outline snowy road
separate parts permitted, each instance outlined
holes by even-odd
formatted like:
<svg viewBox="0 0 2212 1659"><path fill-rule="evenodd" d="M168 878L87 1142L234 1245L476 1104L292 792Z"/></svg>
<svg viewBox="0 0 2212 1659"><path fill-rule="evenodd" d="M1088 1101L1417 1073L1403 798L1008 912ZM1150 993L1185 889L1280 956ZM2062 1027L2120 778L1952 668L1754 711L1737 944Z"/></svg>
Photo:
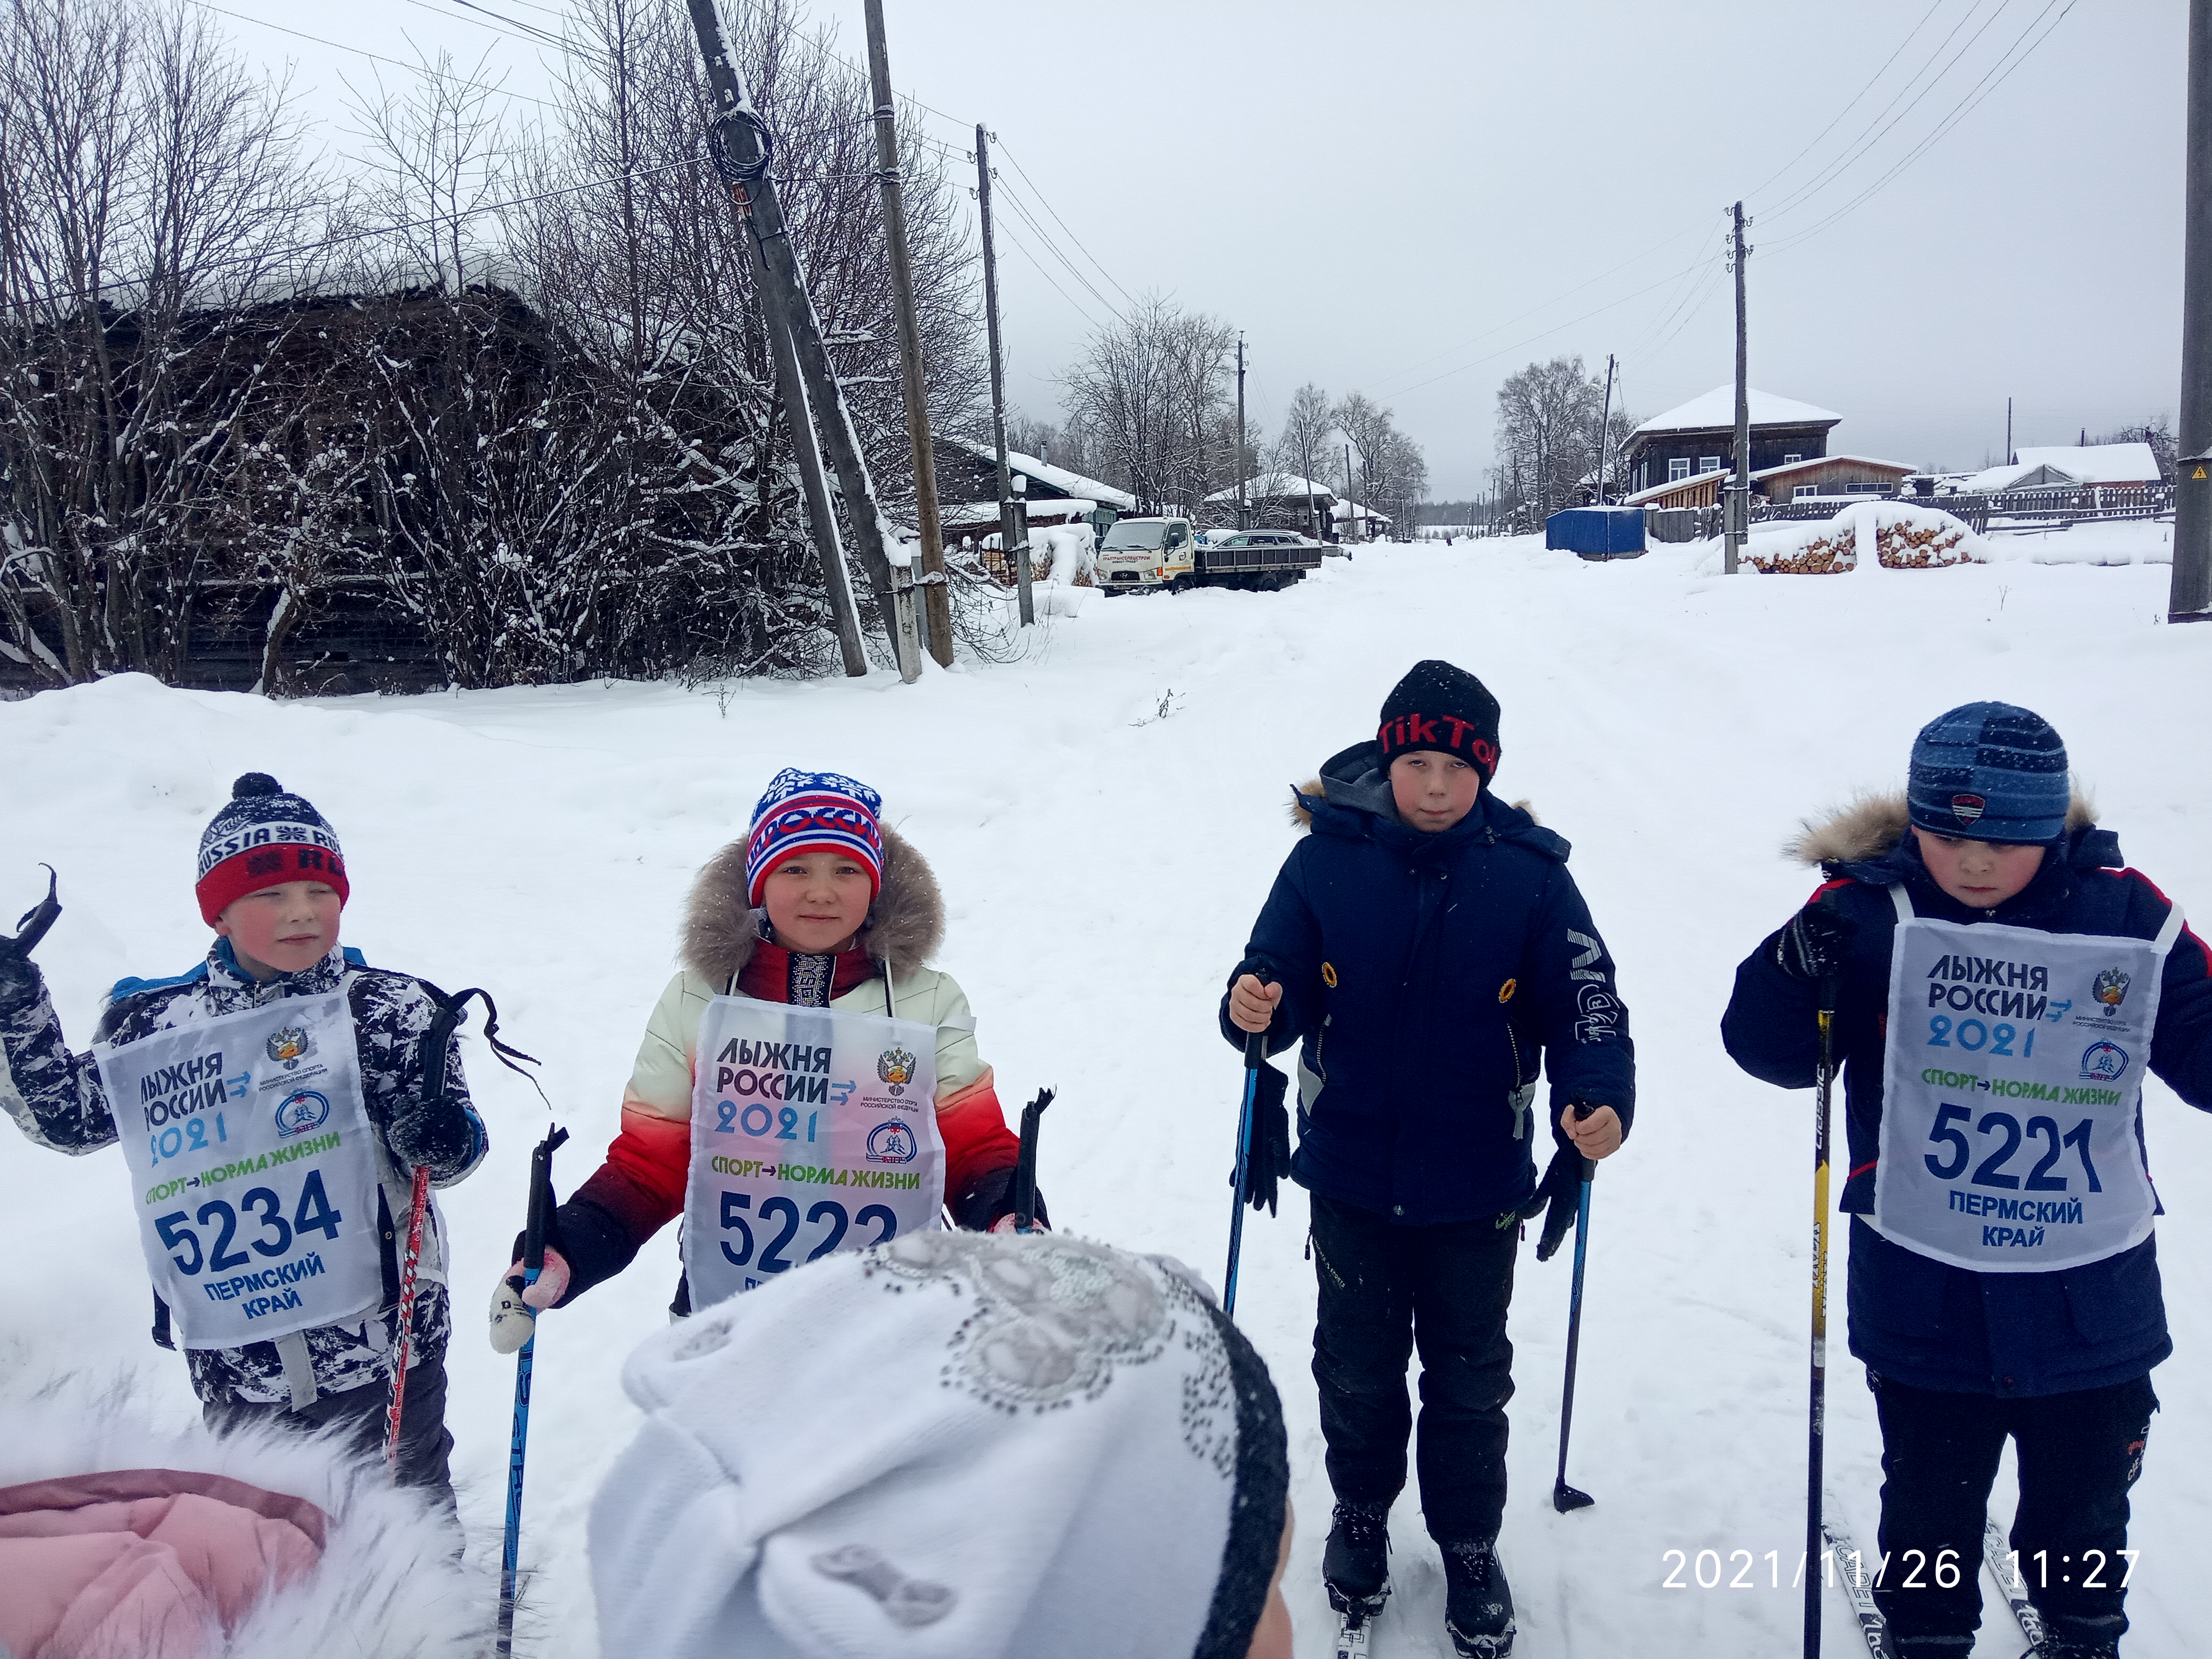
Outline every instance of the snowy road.
<svg viewBox="0 0 2212 1659"><path fill-rule="evenodd" d="M1798 819L1861 788L1897 787L1917 725L1972 697L2026 702L2052 719L2134 864L2212 918L2212 839L2186 824L2209 800L2212 629L2163 626L2166 568L2023 565L1825 578L1704 577L1680 550L1603 567L1498 543L1362 551L1288 592L1097 601L1048 623L1028 661L895 683L742 685L726 698L639 684L280 704L122 680L0 706L0 908L30 903L41 858L60 867L67 914L40 953L75 1042L88 1041L99 994L118 975L181 971L206 943L190 896L195 839L238 772L263 769L315 800L343 833L355 887L345 940L446 986L488 985L577 1139L556 1176L567 1191L605 1146L643 1018L672 969L678 908L696 866L742 829L763 782L787 762L846 769L882 789L889 817L934 862L951 906L945 964L968 988L1008 1105L1054 1084L1041 1178L1061 1226L1220 1271L1238 1061L1212 1029L1220 981L1290 841L1285 787L1369 731L1383 692L1416 657L1443 655L1481 673L1504 704L1502 788L1576 843L1573 868L1619 960L1642 1062L1638 1133L1598 1181L1571 1478L1599 1503L1564 1518L1550 1510L1569 1262L1521 1260L1512 1494L1504 1544L1529 1657L1794 1652L1802 1511L1811 1104L1739 1074L1716 1030L1735 961L1810 890L1776 850ZM66 1368L134 1370L166 1410L191 1408L182 1363L147 1345L148 1297L114 1149L73 1163L0 1132L0 1247L11 1262L0 1383ZM2212 1125L2154 1084L2147 1112L2176 1356L2154 1375L2163 1402L2136 1503L2133 1659L2184 1659L2208 1595L2194 1551L2212 1529L2202 1469L2212 1432ZM623 1356L662 1322L678 1269L670 1228L625 1277L550 1322L540 1348L526 1518L537 1579L535 1656L595 1653L582 1526L594 1485L635 1420L617 1382ZM492 1164L448 1198L459 1263L452 1413L465 1514L479 1547L495 1553L512 1370L483 1344L481 1307L520 1219L526 1152L544 1109L471 1039L469 1070L496 1140ZM1328 1648L1317 1566L1328 1505L1308 1361L1312 1291L1298 1194L1246 1231L1242 1312L1285 1394L1300 1528L1290 1587L1302 1656ZM1879 1470L1870 1398L1839 1340L1831 1349L1830 1481L1844 1518L1870 1544ZM1409 1491L1396 1517L1398 1592L1379 1629L1390 1655L1443 1655L1442 1574ZM1863 1652L1839 1595L1828 1602L1828 1655ZM2008 1617L1992 1608L1978 1656L2017 1655Z"/></svg>

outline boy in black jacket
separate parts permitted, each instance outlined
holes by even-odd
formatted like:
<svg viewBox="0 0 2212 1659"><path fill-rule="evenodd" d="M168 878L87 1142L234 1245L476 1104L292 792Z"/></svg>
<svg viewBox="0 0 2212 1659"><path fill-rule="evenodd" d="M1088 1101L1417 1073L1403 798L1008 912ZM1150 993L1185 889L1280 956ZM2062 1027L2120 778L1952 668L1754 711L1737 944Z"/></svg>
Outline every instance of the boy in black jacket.
<svg viewBox="0 0 2212 1659"><path fill-rule="evenodd" d="M1795 850L1830 878L1802 910L1742 963L1722 1029L1729 1054L1753 1076L1792 1089L1815 1082L1820 983L1834 977L1850 1164L1839 1207L1850 1214L1849 1339L1875 1395L1885 1448L1880 1551L1890 1565L1875 1591L1903 1659L1966 1655L1980 1620L1978 1575L1988 1498L2006 1437L2017 1442L2021 1493L2009 1540L2050 1634L2042 1659L2113 1659L2123 1632L2128 1491L2138 1475L2154 1399L2148 1372L2168 1354L2140 1106L2147 1068L2198 1108L2212 1108L2212 956L2072 793L2060 736L2031 710L1987 702L1953 709L1923 729L1913 747L1906 795L1867 799L1808 834Z"/></svg>
<svg viewBox="0 0 2212 1659"><path fill-rule="evenodd" d="M1440 660L1419 662L1389 694L1375 740L1335 755L1296 803L1312 832L1285 860L1224 998L1221 1029L1232 1043L1264 1030L1271 1054L1299 1042L1299 1143L1291 1173L1310 1191L1319 1298L1315 1364L1335 1509L1323 1567L1333 1605L1364 1617L1388 1595L1388 1514L1406 1476L1407 1361L1417 1340L1424 1364L1419 1465L1424 1512L1448 1570L1448 1628L1461 1654L1501 1659L1514 1640L1511 1597L1495 1551L1504 1499L1511 1350L1504 1330L1520 1220L1542 1196L1562 1197L1577 1183L1580 1160L1617 1151L1633 1115L1632 1048L1610 959L1565 866L1568 843L1488 790L1498 758L1498 705L1475 677ZM1532 1158L1539 1065L1549 1068L1559 1152L1540 1190Z"/></svg>

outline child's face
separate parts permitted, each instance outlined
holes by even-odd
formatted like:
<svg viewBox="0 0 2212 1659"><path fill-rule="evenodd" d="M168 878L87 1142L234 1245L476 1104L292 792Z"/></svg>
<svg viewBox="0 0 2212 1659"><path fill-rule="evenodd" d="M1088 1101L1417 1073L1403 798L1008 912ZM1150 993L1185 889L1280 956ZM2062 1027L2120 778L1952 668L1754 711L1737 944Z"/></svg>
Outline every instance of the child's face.
<svg viewBox="0 0 2212 1659"><path fill-rule="evenodd" d="M1465 817L1475 804L1482 786L1481 774L1467 762L1441 750L1413 750L1394 758L1388 772L1395 805L1402 822L1419 830L1432 834L1447 830Z"/></svg>
<svg viewBox="0 0 2212 1659"><path fill-rule="evenodd" d="M241 966L258 978L300 971L320 961L337 945L343 901L335 889L321 882L294 881L257 890L233 902L216 917L216 932L230 940Z"/></svg>
<svg viewBox="0 0 2212 1659"><path fill-rule="evenodd" d="M782 860L765 877L762 898L778 942L788 949L810 955L839 951L851 940L866 921L871 900L871 880L867 870L854 860L831 853L813 852Z"/></svg>
<svg viewBox="0 0 2212 1659"><path fill-rule="evenodd" d="M2041 865L2045 850L2040 845L2010 844L1940 836L1915 825L1914 831L1923 862L1941 890L1969 907L1991 910L2020 893L2030 884Z"/></svg>

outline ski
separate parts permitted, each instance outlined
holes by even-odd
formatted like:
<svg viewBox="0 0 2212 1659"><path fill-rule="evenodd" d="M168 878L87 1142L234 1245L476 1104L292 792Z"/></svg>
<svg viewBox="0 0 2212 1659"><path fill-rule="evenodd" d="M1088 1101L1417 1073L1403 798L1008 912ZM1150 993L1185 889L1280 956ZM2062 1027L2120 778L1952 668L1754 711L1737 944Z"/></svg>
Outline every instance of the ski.
<svg viewBox="0 0 2212 1659"><path fill-rule="evenodd" d="M1824 1518L1821 1528L1828 1547L1826 1560L1807 1563L1807 1571L1826 1572L1832 1561L1836 1582L1840 1583L1856 1616L1871 1659L1897 1659L1885 1618L1873 1600L1872 1588L1880 1568L1869 1571L1865 1557L1838 1523Z"/></svg>
<svg viewBox="0 0 2212 1659"><path fill-rule="evenodd" d="M1332 1589L1329 1598L1337 1614L1338 1626L1334 1650L1335 1659L1364 1659L1370 1653L1370 1640L1373 1624L1389 1593L1387 1583L1382 1592L1374 1596L1358 1599L1342 1598Z"/></svg>
<svg viewBox="0 0 2212 1659"><path fill-rule="evenodd" d="M1985 1521L1984 1559L1990 1574L1996 1582L2034 1656L2043 1655L2047 1632L2039 1613L2028 1597L2025 1583L2017 1570L2017 1560L1994 1518Z"/></svg>

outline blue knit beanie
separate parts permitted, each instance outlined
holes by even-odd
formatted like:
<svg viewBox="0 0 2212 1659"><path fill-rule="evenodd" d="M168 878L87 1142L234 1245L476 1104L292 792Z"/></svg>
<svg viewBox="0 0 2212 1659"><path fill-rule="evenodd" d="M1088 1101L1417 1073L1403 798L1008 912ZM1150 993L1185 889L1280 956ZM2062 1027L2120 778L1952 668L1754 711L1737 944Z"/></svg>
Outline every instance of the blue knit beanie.
<svg viewBox="0 0 2212 1659"><path fill-rule="evenodd" d="M2029 709L1999 702L1974 702L1953 709L1929 723L1918 732L1911 753L1907 790L1910 823L1942 836L2015 844L2053 842L2064 830L2071 795L2068 758L2062 738L2050 724Z"/></svg>

